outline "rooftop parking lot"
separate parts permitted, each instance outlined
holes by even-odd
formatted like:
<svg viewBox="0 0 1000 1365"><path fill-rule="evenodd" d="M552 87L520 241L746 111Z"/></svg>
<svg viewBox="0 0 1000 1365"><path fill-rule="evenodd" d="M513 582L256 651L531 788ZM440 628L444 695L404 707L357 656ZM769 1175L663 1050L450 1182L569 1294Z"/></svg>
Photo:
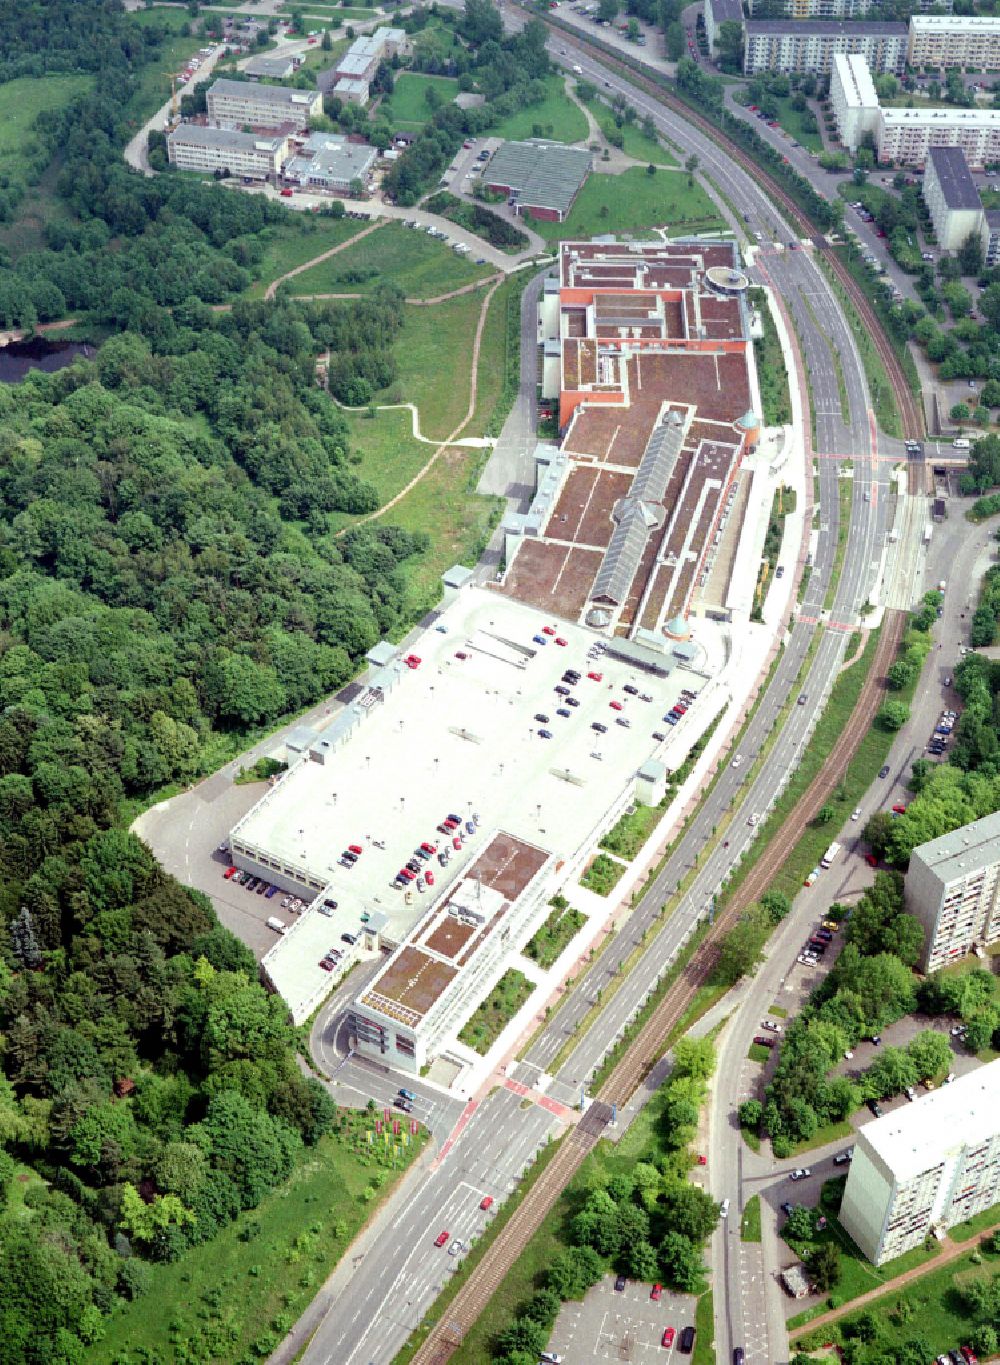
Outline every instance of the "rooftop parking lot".
<svg viewBox="0 0 1000 1365"><path fill-rule="evenodd" d="M696 691L702 679L679 666L665 679L604 656L587 658L597 638L582 628L555 620L486 589L466 588L435 627L412 647L420 665L413 669L398 661L399 681L324 764L303 759L239 826L239 841L306 869L329 884L325 895L339 902L333 944L348 919L356 926L361 912L384 911L390 918L385 937L398 943L429 905L469 871L497 829L565 859L591 842L610 806L654 751L669 766L677 766L686 754L685 719L672 727L661 719L685 687ZM436 850L404 891L393 881L424 842ZM339 861L352 844L363 851L350 866ZM575 685L562 681L564 671L576 669L581 675ZM295 950L298 931L281 945L281 954ZM460 818L456 830L438 829L450 815ZM309 959L317 955L309 934Z"/></svg>

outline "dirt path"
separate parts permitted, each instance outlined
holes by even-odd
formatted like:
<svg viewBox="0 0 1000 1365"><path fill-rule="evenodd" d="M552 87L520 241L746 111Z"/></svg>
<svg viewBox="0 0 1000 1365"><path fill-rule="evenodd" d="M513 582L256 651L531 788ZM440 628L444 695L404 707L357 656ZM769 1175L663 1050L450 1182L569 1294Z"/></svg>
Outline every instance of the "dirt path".
<svg viewBox="0 0 1000 1365"><path fill-rule="evenodd" d="M841 673L858 661L862 655L866 646L870 631L866 628L862 628L860 632L860 639L859 643L850 657L844 660L840 669Z"/></svg>
<svg viewBox="0 0 1000 1365"><path fill-rule="evenodd" d="M826 1312L814 1318L808 1323L789 1334L795 1340L818 1328L826 1326L884 1296L897 1293L901 1289L923 1275L935 1271L948 1264L975 1247L978 1243L1000 1228L999 1222L981 1232L962 1242L955 1243L949 1238L945 1238L944 1249L940 1255L904 1273L897 1278L863 1294L840 1307Z"/></svg>
<svg viewBox="0 0 1000 1365"><path fill-rule="evenodd" d="M388 502L356 524L362 524L382 517L404 498L427 474L442 454L458 437L471 420L475 410L478 390L478 364L482 338L490 303L501 281L497 280L491 287L482 302L474 340L471 361L469 401L465 415L445 440L438 445L426 463L402 489Z"/></svg>
<svg viewBox="0 0 1000 1365"><path fill-rule="evenodd" d="M346 248L353 245L385 224L389 219L379 219L344 241L289 271L272 282L267 287L263 296L266 301L272 299L280 285L286 281L325 261Z"/></svg>
<svg viewBox="0 0 1000 1365"><path fill-rule="evenodd" d="M436 305L473 292L487 285L497 285L503 281L504 275L491 275L439 295L426 298L406 297L404 301L407 305L420 307ZM324 293L294 296L300 301L355 300L366 296L363 293Z"/></svg>

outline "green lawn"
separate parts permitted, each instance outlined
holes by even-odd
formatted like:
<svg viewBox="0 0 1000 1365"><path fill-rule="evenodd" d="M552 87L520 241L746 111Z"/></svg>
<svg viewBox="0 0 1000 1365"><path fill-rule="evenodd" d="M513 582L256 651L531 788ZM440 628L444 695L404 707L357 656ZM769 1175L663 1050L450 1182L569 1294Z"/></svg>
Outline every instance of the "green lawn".
<svg viewBox="0 0 1000 1365"><path fill-rule="evenodd" d="M811 132L804 131L802 123L803 112L792 108L791 96L777 99L778 110L777 117L782 128L804 147L808 150L819 152L823 150L822 138L818 130Z"/></svg>
<svg viewBox="0 0 1000 1365"><path fill-rule="evenodd" d="M520 139L540 136L566 143L582 142L588 135L588 122L581 109L566 93L562 77L554 75L547 79L547 93L543 102L526 106L490 129L490 135L510 139Z"/></svg>
<svg viewBox="0 0 1000 1365"><path fill-rule="evenodd" d="M712 1290L708 1291L699 1297L696 1307L695 1325L697 1334L692 1359L692 1365L716 1365L716 1358L714 1346L714 1307Z"/></svg>
<svg viewBox="0 0 1000 1365"><path fill-rule="evenodd" d="M748 1050L747 1056L749 1060L762 1064L766 1063L770 1056L770 1050L761 1044L752 1043Z"/></svg>
<svg viewBox="0 0 1000 1365"><path fill-rule="evenodd" d="M625 871L624 865L619 861L599 852L580 879L581 885L602 896L609 895Z"/></svg>
<svg viewBox="0 0 1000 1365"><path fill-rule="evenodd" d="M364 226L351 219L336 220L313 215L289 213L289 223L267 227L257 238L265 245L262 260L253 269L256 280L248 292L250 297L261 298L267 285L288 272L357 234Z"/></svg>
<svg viewBox="0 0 1000 1365"><path fill-rule="evenodd" d="M379 107L379 114L385 114L393 127L404 127L410 130L421 127L429 120L435 110L426 101L426 91L433 88L440 98L440 105L452 101L458 92L457 80L447 77L405 72L396 78L394 91Z"/></svg>
<svg viewBox="0 0 1000 1365"><path fill-rule="evenodd" d="M894 1292L890 1289L863 1310L878 1323L878 1343L888 1359L894 1347L910 1340L919 1340L926 1351L928 1360L961 1342L967 1341L973 1324L957 1290L958 1285L972 1280L988 1278L997 1273L997 1255L982 1248L979 1253L971 1251L947 1265L930 1269L902 1291ZM842 1337L845 1328L855 1320L854 1315L848 1315L837 1324L816 1330L816 1345ZM982 1264L977 1265L973 1259L976 1254L982 1255ZM898 1311L901 1300L905 1305L903 1313ZM804 1340L811 1342L813 1338L807 1333Z"/></svg>
<svg viewBox="0 0 1000 1365"><path fill-rule="evenodd" d="M374 486L383 504L395 496L426 463L433 452L433 447L415 440L412 435L411 416L407 409L376 412L374 418L358 413L343 413L348 425L353 472ZM338 514L333 529L350 524L356 519L348 514Z"/></svg>
<svg viewBox="0 0 1000 1365"><path fill-rule="evenodd" d="M788 376L783 353L774 319L763 290L754 290L752 301L756 304L763 326L763 337L754 341L754 348L761 391L764 423L769 426L783 425L791 422L791 408Z"/></svg>
<svg viewBox="0 0 1000 1365"><path fill-rule="evenodd" d="M425 233L391 222L326 261L302 273L289 282L289 287L296 295L345 292L372 292L380 283L391 282L399 285L409 297L427 298L448 292L492 273L489 267L476 265L468 256L461 255Z"/></svg>
<svg viewBox="0 0 1000 1365"><path fill-rule="evenodd" d="M638 803L632 811L625 813L611 829L600 839L600 847L629 861L634 859L658 824L664 813L664 806L651 807Z"/></svg>
<svg viewBox="0 0 1000 1365"><path fill-rule="evenodd" d="M458 1038L481 1055L485 1055L507 1025L525 1003L534 989L533 983L519 971L513 968L508 970L463 1027Z"/></svg>
<svg viewBox="0 0 1000 1365"><path fill-rule="evenodd" d="M741 1223L741 1240L748 1242L760 1242L762 1237L761 1224L760 1199L759 1195L753 1195L747 1202L743 1212Z"/></svg>
<svg viewBox="0 0 1000 1365"><path fill-rule="evenodd" d="M994 1205L970 1219L955 1225L949 1229L949 1235L953 1241L960 1242L971 1238L1000 1223L1000 1205Z"/></svg>
<svg viewBox="0 0 1000 1365"><path fill-rule="evenodd" d="M674 167L679 164L672 153L656 138L651 139L645 136L640 125L635 123L625 124L619 129L615 124L613 117L608 112L599 112L598 121L605 134L621 135L623 142L622 150L628 156L644 164L653 164L666 167Z"/></svg>
<svg viewBox="0 0 1000 1365"><path fill-rule="evenodd" d="M351 1127L353 1147L339 1136L329 1135L307 1151L290 1179L207 1244L191 1249L175 1264L153 1264L150 1292L105 1320L106 1336L88 1351L89 1362L109 1362L149 1352L149 1359L230 1362L268 1354L308 1304L361 1226L397 1178L390 1169L379 1170L376 1157L366 1149L364 1133L374 1122L361 1111L344 1118ZM424 1139L420 1139L396 1157L398 1173L409 1164Z"/></svg>
<svg viewBox="0 0 1000 1365"><path fill-rule="evenodd" d="M791 1156L797 1156L825 1145L830 1142L840 1139L848 1139L853 1137L854 1131L849 1121L845 1120L830 1123L819 1126L811 1139L794 1145L790 1153Z"/></svg>
<svg viewBox="0 0 1000 1365"><path fill-rule="evenodd" d="M445 439L461 422L468 409L471 379L471 359L476 329L483 302L483 290L477 290L448 301L424 307L410 305L406 307L403 331L394 348L399 376L394 388L408 401L414 402L420 411L421 433L434 439Z"/></svg>
<svg viewBox="0 0 1000 1365"><path fill-rule="evenodd" d="M182 69L185 62L206 41L199 35L187 36L184 31L190 22L190 17L184 8L159 7L150 10L140 9L130 16L138 23L170 29L172 33L162 44L156 61L145 66L138 72L138 85L127 106L130 134L138 129L149 115L171 97L170 76Z"/></svg>
<svg viewBox="0 0 1000 1365"><path fill-rule="evenodd" d="M542 237L552 241L573 237L590 237L598 234L635 231L654 226L668 227L677 235L708 232L725 228L706 192L697 182L689 187L686 175L660 171L651 176L642 168L634 167L618 175L593 173L583 188L564 223L526 221Z"/></svg>

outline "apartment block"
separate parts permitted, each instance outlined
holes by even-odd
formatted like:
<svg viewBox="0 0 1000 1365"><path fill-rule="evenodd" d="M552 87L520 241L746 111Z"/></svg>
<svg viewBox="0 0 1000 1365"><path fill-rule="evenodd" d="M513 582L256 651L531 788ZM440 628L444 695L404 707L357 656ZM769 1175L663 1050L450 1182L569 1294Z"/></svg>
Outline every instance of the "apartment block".
<svg viewBox="0 0 1000 1365"><path fill-rule="evenodd" d="M866 134L874 134L878 123L879 105L878 98L868 65L862 56L855 54L847 55L838 53L834 56L831 75L830 97L841 141L850 152L855 152Z"/></svg>
<svg viewBox="0 0 1000 1365"><path fill-rule="evenodd" d="M939 245L946 250L958 250L971 234L979 235L984 211L979 193L969 170L965 155L960 147L933 146L929 150L922 190Z"/></svg>
<svg viewBox="0 0 1000 1365"><path fill-rule="evenodd" d="M990 209L984 211L983 219L980 230L980 234L985 266L990 267L1000 264L1000 210Z"/></svg>
<svg viewBox="0 0 1000 1365"><path fill-rule="evenodd" d="M709 51L715 53L719 27L723 22L736 22L742 26L744 19L741 0L705 0L704 9L704 18Z"/></svg>
<svg viewBox="0 0 1000 1365"><path fill-rule="evenodd" d="M841 1224L869 1260L879 1266L922 1244L928 1234L937 1234L1000 1202L1000 1061L994 1061L859 1129L840 1213Z"/></svg>
<svg viewBox="0 0 1000 1365"><path fill-rule="evenodd" d="M883 9L882 0L747 0L750 16L769 17L783 16L799 19L853 19ZM921 11L929 10L953 12L953 0L919 0L915 8Z"/></svg>
<svg viewBox="0 0 1000 1365"><path fill-rule="evenodd" d="M288 135L265 136L234 130L208 127L196 124L181 124L166 137L169 162L183 169L211 172L224 169L232 175L263 180L277 178L288 151Z"/></svg>
<svg viewBox="0 0 1000 1365"><path fill-rule="evenodd" d="M968 954L975 946L990 944L1000 936L1000 813L994 813L913 849L905 883L906 909L920 920L925 930L925 944L920 966L930 972Z"/></svg>
<svg viewBox="0 0 1000 1365"><path fill-rule="evenodd" d="M902 72L907 57L908 26L894 22L841 22L830 20L752 19L745 24L744 70L749 76L764 72L831 74L834 56L856 54L864 57L871 71L877 74Z"/></svg>
<svg viewBox="0 0 1000 1365"><path fill-rule="evenodd" d="M1000 68L1000 16L912 15L910 22L908 61L914 67L948 68L964 66L978 70L992 70Z"/></svg>
<svg viewBox="0 0 1000 1365"><path fill-rule="evenodd" d="M305 129L310 119L322 114L322 96L319 90L307 90L222 79L215 81L207 94L208 119L224 129L243 126Z"/></svg>

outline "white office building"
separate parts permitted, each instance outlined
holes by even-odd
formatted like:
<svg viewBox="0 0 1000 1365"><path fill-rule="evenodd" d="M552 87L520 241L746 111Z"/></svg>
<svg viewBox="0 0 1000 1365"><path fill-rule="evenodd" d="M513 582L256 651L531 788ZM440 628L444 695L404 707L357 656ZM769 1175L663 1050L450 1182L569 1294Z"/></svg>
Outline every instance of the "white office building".
<svg viewBox="0 0 1000 1365"><path fill-rule="evenodd" d="M859 1129L840 1213L841 1224L872 1264L881 1265L922 1244L927 1234L937 1234L1000 1202L1000 1061L994 1061Z"/></svg>
<svg viewBox="0 0 1000 1365"><path fill-rule="evenodd" d="M377 157L376 149L366 144L348 142L345 137L326 133L313 133L305 142L299 154L291 159L284 167L284 180L313 189L319 189L338 194L348 194L354 186L364 193L370 188L371 173Z"/></svg>
<svg viewBox="0 0 1000 1365"><path fill-rule="evenodd" d="M207 95L208 120L224 128L240 128L245 125L264 128L289 126L301 130L307 127L310 119L322 115L322 96L319 90L308 90L223 79L215 80Z"/></svg>
<svg viewBox="0 0 1000 1365"><path fill-rule="evenodd" d="M930 148L922 187L922 191L939 245L946 250L956 250L962 246L971 234L979 235L984 211L978 190L970 173L964 153L960 147L934 147Z"/></svg>
<svg viewBox="0 0 1000 1365"><path fill-rule="evenodd" d="M1000 17L983 15L958 16L950 15L912 15L910 22L908 61L914 67L950 68L963 66L977 70L994 70L1000 68Z"/></svg>
<svg viewBox="0 0 1000 1365"><path fill-rule="evenodd" d="M874 134L878 123L879 105L878 98L867 62L860 54L838 54L834 56L831 76L830 97L841 141L850 152L855 152L866 134Z"/></svg>
<svg viewBox="0 0 1000 1365"><path fill-rule="evenodd" d="M913 849L905 883L906 910L920 920L925 930L925 944L920 966L930 972L970 953L975 946L990 944L1000 937L1000 813L994 813Z"/></svg>
<svg viewBox="0 0 1000 1365"><path fill-rule="evenodd" d="M204 172L228 171L231 175L263 180L277 178L288 151L287 135L263 135L194 124L182 124L167 135L168 160L179 168Z"/></svg>
<svg viewBox="0 0 1000 1365"><path fill-rule="evenodd" d="M750 19L745 26L744 71L748 76L764 72L831 74L835 54L857 54L864 57L872 71L878 74L902 72L906 61L908 30L906 24L880 21L842 22L831 20L791 20L783 19Z"/></svg>

